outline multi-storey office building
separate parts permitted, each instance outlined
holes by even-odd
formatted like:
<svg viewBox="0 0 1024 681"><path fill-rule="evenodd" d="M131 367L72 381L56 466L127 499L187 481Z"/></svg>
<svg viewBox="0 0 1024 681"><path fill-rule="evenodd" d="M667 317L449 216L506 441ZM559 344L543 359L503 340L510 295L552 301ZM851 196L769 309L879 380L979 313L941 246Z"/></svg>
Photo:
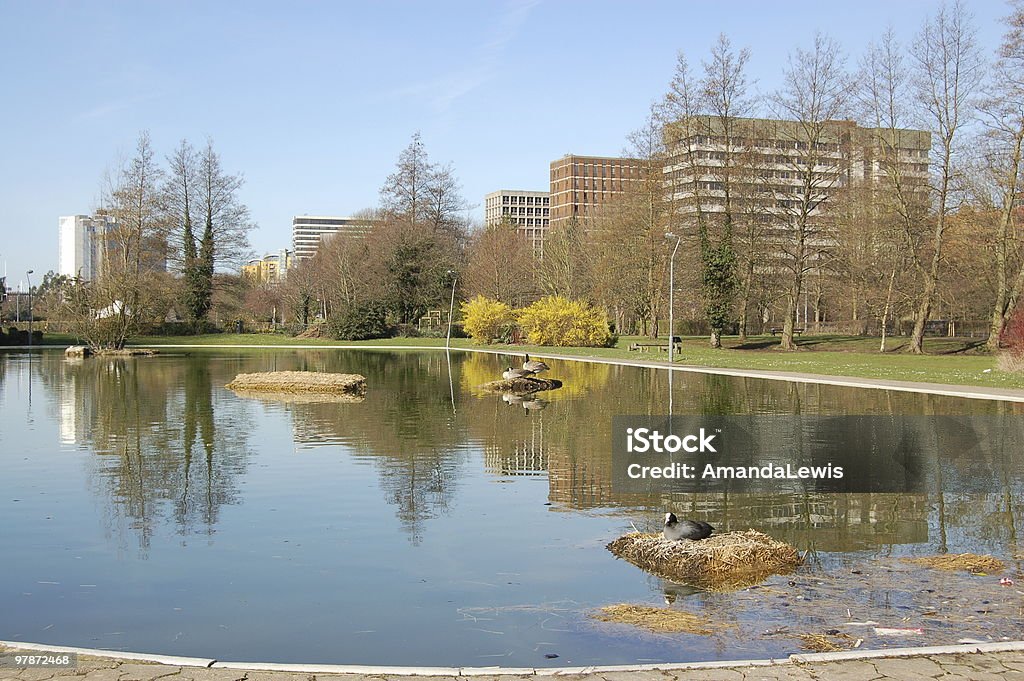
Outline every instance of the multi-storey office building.
<svg viewBox="0 0 1024 681"><path fill-rule="evenodd" d="M640 159L567 155L550 163L550 198L551 204L550 225L553 229L573 219L584 220L602 205L629 191L645 179L652 164Z"/></svg>
<svg viewBox="0 0 1024 681"><path fill-rule="evenodd" d="M346 217L320 216L295 216L293 220L293 247L295 259L300 260L313 257L316 253L324 237L337 234L342 234L350 236L363 237L372 229L374 223L373 219Z"/></svg>
<svg viewBox="0 0 1024 681"><path fill-rule="evenodd" d="M521 190L503 190L490 193L485 196L485 225L490 226L499 224L503 221L515 226L519 232L530 242L535 256L542 256L545 237L549 226L550 212L550 198L548 192Z"/></svg>
<svg viewBox="0 0 1024 681"><path fill-rule="evenodd" d="M94 280L102 274L104 261L110 244L110 237L117 225L116 219L111 215L98 212L95 216L83 215L63 216L59 218L58 273L70 277L85 280Z"/></svg>
<svg viewBox="0 0 1024 681"><path fill-rule="evenodd" d="M897 171L905 189L922 193L927 186L930 136L926 131L861 128L851 121L829 121L813 126L796 122L764 119L730 119L728 132L720 118L697 117L671 125L666 134L667 160L664 169L665 184L678 215L725 212L727 197L737 212L758 217L765 222L783 220L796 209L814 216L820 215L828 201L844 188L860 185L867 188L881 188Z"/></svg>

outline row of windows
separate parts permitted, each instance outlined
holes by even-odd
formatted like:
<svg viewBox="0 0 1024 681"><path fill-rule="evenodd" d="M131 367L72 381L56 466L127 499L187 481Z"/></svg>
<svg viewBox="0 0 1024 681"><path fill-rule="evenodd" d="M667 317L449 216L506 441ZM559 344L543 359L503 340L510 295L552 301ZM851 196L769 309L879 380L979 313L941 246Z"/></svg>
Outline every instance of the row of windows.
<svg viewBox="0 0 1024 681"><path fill-rule="evenodd" d="M525 207L520 206L517 211L517 207L503 207L502 211L502 215L545 215L549 215L549 208L533 207Z"/></svg>
<svg viewBox="0 0 1024 681"><path fill-rule="evenodd" d="M746 147L751 146L764 149L784 149L807 150L813 147L817 151L839 152L839 143L816 143L812 145L807 142L792 140L778 140L756 139L751 140L745 137L732 137L732 147ZM726 137L699 135L692 139L699 145L726 145Z"/></svg>
<svg viewBox="0 0 1024 681"><path fill-rule="evenodd" d="M549 205L549 197L517 196L519 197L504 195L501 202L505 205L513 204L526 205Z"/></svg>

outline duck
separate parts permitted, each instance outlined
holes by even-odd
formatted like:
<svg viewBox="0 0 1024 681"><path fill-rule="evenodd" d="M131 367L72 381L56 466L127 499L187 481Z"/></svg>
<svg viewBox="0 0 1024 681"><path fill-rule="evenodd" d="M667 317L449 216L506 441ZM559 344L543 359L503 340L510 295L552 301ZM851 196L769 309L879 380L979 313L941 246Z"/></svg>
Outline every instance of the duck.
<svg viewBox="0 0 1024 681"><path fill-rule="evenodd" d="M510 381L530 376L533 372L523 369L517 369L509 366L502 374L502 378L507 381Z"/></svg>
<svg viewBox="0 0 1024 681"><path fill-rule="evenodd" d="M665 520L663 530L663 535L666 540L679 540L686 539L695 541L705 539L711 536L715 528L703 521L699 521L685 520L679 521L673 513L670 512L665 514Z"/></svg>
<svg viewBox="0 0 1024 681"><path fill-rule="evenodd" d="M532 374L539 374L550 369L548 365L542 361L536 360L530 360L529 355L525 353L525 360L522 366L522 369Z"/></svg>

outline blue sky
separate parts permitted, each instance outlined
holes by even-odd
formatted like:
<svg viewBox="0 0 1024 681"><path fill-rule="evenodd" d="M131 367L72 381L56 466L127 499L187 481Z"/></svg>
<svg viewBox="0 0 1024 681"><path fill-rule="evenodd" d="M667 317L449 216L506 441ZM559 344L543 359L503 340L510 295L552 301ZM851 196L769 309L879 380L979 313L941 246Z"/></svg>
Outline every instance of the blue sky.
<svg viewBox="0 0 1024 681"><path fill-rule="evenodd" d="M9 284L16 287L28 268L40 274L57 266L57 217L94 210L103 173L131 151L139 130L148 129L161 156L185 137L198 146L211 136L226 167L247 177L242 196L259 226L250 239L258 253L291 246L290 221L295 214L347 214L376 205L381 184L417 129L432 160L453 165L468 199L482 218L483 195L498 188L547 189L549 162L566 153L618 155L630 130L640 126L651 102L664 92L681 48L697 66L721 31L752 51L751 74L762 92L776 88L789 51L808 44L818 29L842 43L852 64L867 42L891 24L905 41L939 5L935 0L861 0L857 2L737 0L730 2L569 0L316 2L0 0L0 130L4 131L0 167L0 268L7 263ZM998 44L1008 6L1000 0L973 0L969 4L987 52Z"/></svg>

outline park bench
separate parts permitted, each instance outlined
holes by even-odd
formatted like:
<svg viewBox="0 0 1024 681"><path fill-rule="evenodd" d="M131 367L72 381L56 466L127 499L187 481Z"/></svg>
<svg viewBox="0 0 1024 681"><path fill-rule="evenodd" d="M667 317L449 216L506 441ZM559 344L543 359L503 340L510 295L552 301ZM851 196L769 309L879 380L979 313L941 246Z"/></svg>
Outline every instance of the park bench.
<svg viewBox="0 0 1024 681"><path fill-rule="evenodd" d="M649 348L656 348L663 351L668 351L669 343L666 341L653 341L649 342L634 342L629 345L629 351L639 351L641 352ZM681 352L682 348L681 343L681 338L677 336L673 338L676 352Z"/></svg>
<svg viewBox="0 0 1024 681"><path fill-rule="evenodd" d="M782 327L772 327L770 330L771 335L774 336L781 334L783 330ZM806 329L801 327L799 328L794 328L793 331L794 335L801 335Z"/></svg>

